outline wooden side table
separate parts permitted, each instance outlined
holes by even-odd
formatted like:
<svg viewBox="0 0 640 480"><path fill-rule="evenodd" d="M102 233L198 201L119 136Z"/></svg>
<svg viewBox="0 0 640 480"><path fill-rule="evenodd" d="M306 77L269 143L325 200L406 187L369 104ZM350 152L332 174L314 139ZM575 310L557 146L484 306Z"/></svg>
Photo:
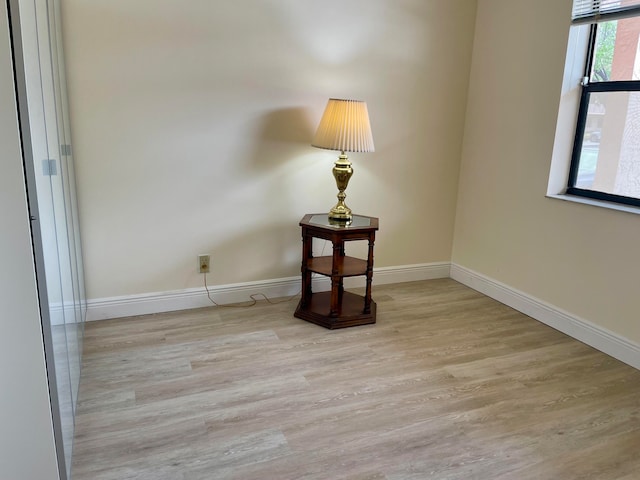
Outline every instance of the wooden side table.
<svg viewBox="0 0 640 480"><path fill-rule="evenodd" d="M295 317L332 329L376 323L376 304L371 298L371 288L373 273L373 257L375 233L378 229L378 218L354 215L351 223L347 225L329 221L327 214L307 214L300 222L303 243L301 272L302 276L302 292L301 299L294 314ZM366 260L345 256L345 241L363 240L368 241L368 255ZM364 296L344 291L343 278L353 276L366 276L366 287ZM314 257L312 250L313 237L331 241L333 246L333 255ZM312 293L312 272L331 278L331 291Z"/></svg>

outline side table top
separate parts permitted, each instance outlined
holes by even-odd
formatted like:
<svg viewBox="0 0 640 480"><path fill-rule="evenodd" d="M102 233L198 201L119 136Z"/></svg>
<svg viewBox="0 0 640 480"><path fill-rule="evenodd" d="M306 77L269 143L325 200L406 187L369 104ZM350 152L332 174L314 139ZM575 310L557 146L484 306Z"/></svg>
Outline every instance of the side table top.
<svg viewBox="0 0 640 480"><path fill-rule="evenodd" d="M378 226L379 222L378 218L354 214L350 223L341 222L330 220L327 213L321 214L308 214L304 216L300 222L300 226L306 226L319 227L334 230L378 230Z"/></svg>

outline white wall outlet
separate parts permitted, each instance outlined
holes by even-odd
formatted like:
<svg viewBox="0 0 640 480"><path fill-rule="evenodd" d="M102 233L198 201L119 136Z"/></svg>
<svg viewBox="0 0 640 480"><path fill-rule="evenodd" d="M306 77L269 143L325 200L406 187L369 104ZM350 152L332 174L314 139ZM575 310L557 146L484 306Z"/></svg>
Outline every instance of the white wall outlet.
<svg viewBox="0 0 640 480"><path fill-rule="evenodd" d="M202 254L198 255L198 263L199 273L209 273L210 271L210 255L208 254Z"/></svg>

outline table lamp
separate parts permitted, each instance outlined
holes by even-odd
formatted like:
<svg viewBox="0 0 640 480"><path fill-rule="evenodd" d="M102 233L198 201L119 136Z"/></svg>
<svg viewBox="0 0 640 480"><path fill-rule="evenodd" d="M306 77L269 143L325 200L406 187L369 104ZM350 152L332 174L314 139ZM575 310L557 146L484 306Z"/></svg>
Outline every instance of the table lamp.
<svg viewBox="0 0 640 480"><path fill-rule="evenodd" d="M365 101L337 99L330 98L328 102L313 140L312 146L325 149L340 151L341 153L332 170L339 193L337 194L338 202L330 211L328 215L330 221L350 223L352 218L352 211L345 203L347 185L353 173L353 168L345 152L374 152L374 146L367 107Z"/></svg>

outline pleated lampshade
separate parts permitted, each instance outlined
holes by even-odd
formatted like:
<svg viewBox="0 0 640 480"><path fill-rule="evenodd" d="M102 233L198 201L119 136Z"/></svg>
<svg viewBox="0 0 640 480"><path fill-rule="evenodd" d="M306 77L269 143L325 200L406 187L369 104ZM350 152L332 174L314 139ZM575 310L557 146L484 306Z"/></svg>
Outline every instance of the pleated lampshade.
<svg viewBox="0 0 640 480"><path fill-rule="evenodd" d="M312 146L320 148L345 152L374 152L374 146L367 107L365 101L337 99L329 99L317 130L312 142Z"/></svg>

